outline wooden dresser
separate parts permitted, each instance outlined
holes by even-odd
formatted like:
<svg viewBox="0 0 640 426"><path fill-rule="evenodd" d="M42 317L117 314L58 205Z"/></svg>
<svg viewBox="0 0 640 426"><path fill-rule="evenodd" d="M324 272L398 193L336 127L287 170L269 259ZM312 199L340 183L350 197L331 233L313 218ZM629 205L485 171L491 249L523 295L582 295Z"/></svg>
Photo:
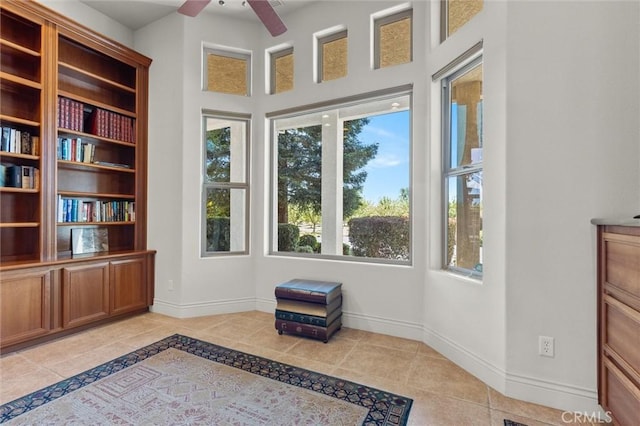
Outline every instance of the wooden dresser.
<svg viewBox="0 0 640 426"><path fill-rule="evenodd" d="M609 412L615 424L625 426L637 426L640 422L640 220L633 220L626 221L592 220L597 225L598 243L598 392L600 405Z"/></svg>

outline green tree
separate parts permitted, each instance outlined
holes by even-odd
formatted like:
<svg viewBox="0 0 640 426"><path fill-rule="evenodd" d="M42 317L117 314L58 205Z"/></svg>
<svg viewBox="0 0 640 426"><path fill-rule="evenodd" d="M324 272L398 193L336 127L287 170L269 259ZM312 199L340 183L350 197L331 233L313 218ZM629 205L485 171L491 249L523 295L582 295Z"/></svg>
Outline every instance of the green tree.
<svg viewBox="0 0 640 426"><path fill-rule="evenodd" d="M288 223L289 205L295 205L302 210L309 209L317 215L321 215L321 175L322 145L321 141L322 125L286 130L278 134L278 223ZM345 218L350 217L362 203L362 188L367 176L364 166L377 155L378 143L366 144L358 139L358 135L369 122L368 117L344 122L343 149L343 214Z"/></svg>
<svg viewBox="0 0 640 426"><path fill-rule="evenodd" d="M230 152L231 134L229 126L224 128L211 130L207 131L206 146L206 178L207 182L229 182L230 178L231 156ZM226 189L216 189L208 192L207 197L207 217L230 217L230 191Z"/></svg>

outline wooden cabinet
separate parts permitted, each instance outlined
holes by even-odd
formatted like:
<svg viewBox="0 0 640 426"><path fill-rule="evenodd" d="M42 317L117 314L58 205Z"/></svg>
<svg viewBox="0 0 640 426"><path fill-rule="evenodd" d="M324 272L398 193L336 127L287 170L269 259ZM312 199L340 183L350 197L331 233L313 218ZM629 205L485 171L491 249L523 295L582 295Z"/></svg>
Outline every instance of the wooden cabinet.
<svg viewBox="0 0 640 426"><path fill-rule="evenodd" d="M637 425L640 408L640 227L626 226L602 225L598 227L598 294L599 298L598 329L599 368L598 379L599 402L605 410L610 412L615 425Z"/></svg>
<svg viewBox="0 0 640 426"><path fill-rule="evenodd" d="M3 274L2 281L0 285L0 335L3 345L8 345L48 334L51 327L51 273L47 270L39 271L11 273Z"/></svg>
<svg viewBox="0 0 640 426"><path fill-rule="evenodd" d="M148 282L145 276L147 270L144 258L135 258L111 262L110 267L111 285L110 300L111 313L118 314L146 307L150 302L147 287L144 283Z"/></svg>
<svg viewBox="0 0 640 426"><path fill-rule="evenodd" d="M108 317L110 312L109 307L109 262L101 262L101 263L66 267L62 269L62 307L63 317L62 321L63 327L67 328L84 325L88 323Z"/></svg>
<svg viewBox="0 0 640 426"><path fill-rule="evenodd" d="M2 291L2 348L29 341L33 337L48 336L128 313L146 309L152 303L154 256L146 247L148 70L150 59L81 25L33 1L3 0L0 4L0 125L2 140L0 148L0 284ZM107 237L96 254L90 245L80 253L73 241L81 231L96 230Z"/></svg>

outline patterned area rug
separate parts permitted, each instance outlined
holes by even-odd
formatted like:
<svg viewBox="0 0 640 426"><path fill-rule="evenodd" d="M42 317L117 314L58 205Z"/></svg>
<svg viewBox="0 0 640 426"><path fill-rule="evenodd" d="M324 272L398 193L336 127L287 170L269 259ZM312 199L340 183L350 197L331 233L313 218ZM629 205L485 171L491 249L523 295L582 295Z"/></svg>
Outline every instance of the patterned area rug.
<svg viewBox="0 0 640 426"><path fill-rule="evenodd" d="M281 424L406 425L412 403L411 399L366 386L233 350L177 334L75 376L6 404L0 407L0 423L49 425L180 424L274 425Z"/></svg>

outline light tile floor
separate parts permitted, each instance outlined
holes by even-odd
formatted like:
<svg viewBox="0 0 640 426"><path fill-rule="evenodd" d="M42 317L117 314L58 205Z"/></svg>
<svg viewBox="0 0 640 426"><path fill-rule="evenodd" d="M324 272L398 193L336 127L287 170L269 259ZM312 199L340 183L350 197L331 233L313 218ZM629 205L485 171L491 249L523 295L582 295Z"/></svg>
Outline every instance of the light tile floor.
<svg viewBox="0 0 640 426"><path fill-rule="evenodd" d="M95 328L47 343L4 355L0 359L0 403L5 403L173 334L178 333L235 349L397 393L414 399L409 420L409 425L452 425L456 426L477 425L502 426L504 417L530 426L545 425L567 425L562 419L562 411L505 397L421 342L346 328L335 334L327 344L314 340L294 336L277 334L272 314L255 311L185 319L178 319L153 313L148 313Z"/></svg>

